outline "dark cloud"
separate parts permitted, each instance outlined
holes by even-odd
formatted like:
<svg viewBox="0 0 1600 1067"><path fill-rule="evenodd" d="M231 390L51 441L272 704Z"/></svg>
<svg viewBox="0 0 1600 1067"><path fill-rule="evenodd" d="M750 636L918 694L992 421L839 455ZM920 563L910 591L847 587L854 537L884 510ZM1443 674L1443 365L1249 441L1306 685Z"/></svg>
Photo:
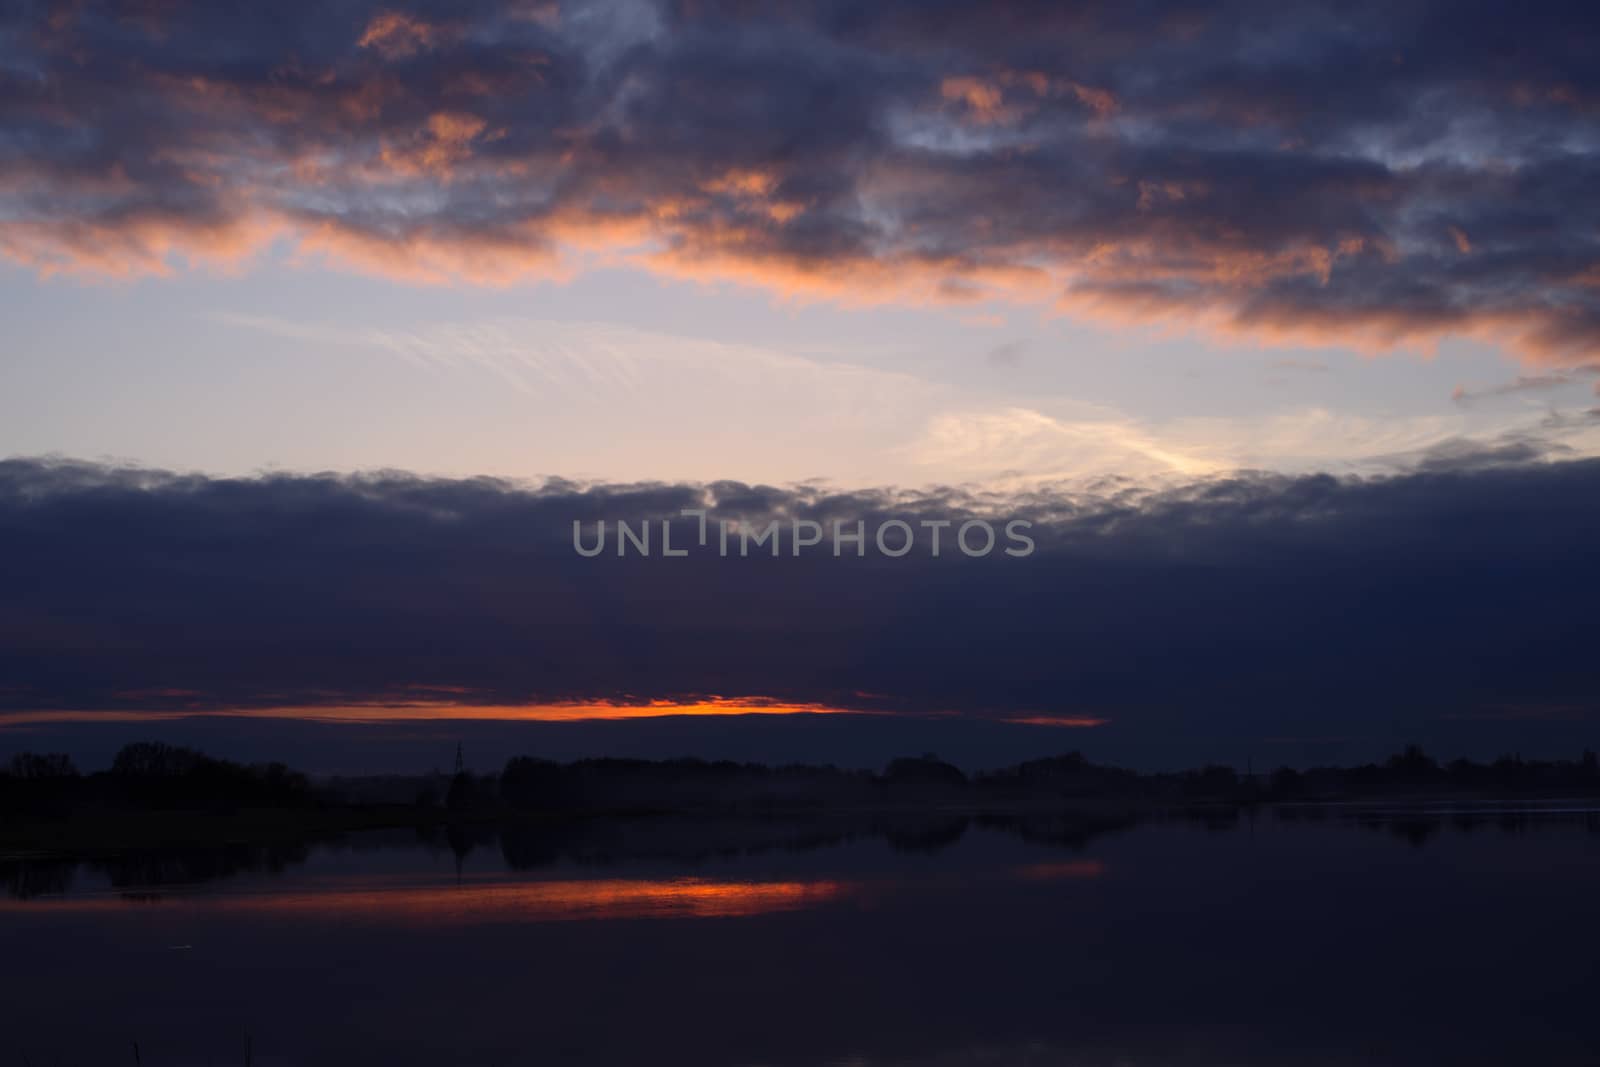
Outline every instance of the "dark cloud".
<svg viewBox="0 0 1600 1067"><path fill-rule="evenodd" d="M832 3L306 3L273 4L20 3L0 20L0 252L45 270L163 271L186 261L247 256L282 238L347 265L423 279L508 280L569 270L574 249L628 248L654 269L849 299L966 299L995 294L1115 317L1184 316L1211 328L1294 339L1380 345L1468 333L1556 364L1583 360L1600 340L1600 153L1592 131L1600 103L1600 24L1593 4L1395 3Z"/></svg>
<svg viewBox="0 0 1600 1067"><path fill-rule="evenodd" d="M1549 727L1591 740L1595 722L1570 712L1593 706L1594 603L1600 591L1600 461L1550 463L1524 447L1506 453L1440 455L1415 473L1381 479L1238 477L1172 490L1073 497L1043 492L1002 501L952 491L841 494L734 484L522 487L493 480L430 480L397 473L219 479L21 459L0 463L0 717L47 709L140 712L453 699L465 705L749 696L899 715L946 713L981 722L1048 716L1107 718L1105 728L1055 731L1063 748L1088 735L1194 746L1293 736L1429 740L1493 707L1564 708ZM994 508L1032 522L1033 556L968 558L950 547L932 559L924 532L906 558L833 556L825 543L797 558L754 549L747 559L698 548L693 519L679 518L673 538L690 556L648 558L576 555L571 524L673 518L684 508L710 507L711 519L865 521L871 533L886 518L962 520Z"/></svg>

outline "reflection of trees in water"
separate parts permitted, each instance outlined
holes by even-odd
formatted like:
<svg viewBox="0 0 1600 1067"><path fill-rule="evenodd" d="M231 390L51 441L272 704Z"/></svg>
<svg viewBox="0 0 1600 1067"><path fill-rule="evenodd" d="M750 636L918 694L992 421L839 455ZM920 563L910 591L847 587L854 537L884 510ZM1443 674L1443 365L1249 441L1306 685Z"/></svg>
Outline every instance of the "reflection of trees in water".
<svg viewBox="0 0 1600 1067"><path fill-rule="evenodd" d="M834 848L856 841L880 840L896 852L934 854L958 844L974 823L1001 832L1016 832L1018 827L1006 818L943 812L900 812L852 816L822 815L697 818L653 817L516 821L503 824L499 830L502 857L512 870L527 871L565 861L598 868L630 861L663 861L689 866L772 853L799 854ZM1042 836L1036 843L1053 844Z"/></svg>
<svg viewBox="0 0 1600 1067"><path fill-rule="evenodd" d="M1421 847L1443 827L1444 819L1440 817L1425 818L1411 817L1365 817L1358 819L1359 824L1368 829L1387 832L1394 837L1407 843L1413 847Z"/></svg>
<svg viewBox="0 0 1600 1067"><path fill-rule="evenodd" d="M314 846L308 842L277 842L266 844L232 844L202 848L190 847L134 850L109 856L31 858L0 863L0 877L4 878L8 895L18 900L70 892L80 867L101 876L128 899L156 899L161 893L148 890L203 883L250 873L277 874L308 861Z"/></svg>
<svg viewBox="0 0 1600 1067"><path fill-rule="evenodd" d="M1145 820L1130 816L1102 816L1081 813L1045 811L1019 814L985 813L977 818L978 826L997 831L1011 833L1030 844L1081 851L1096 837L1128 829Z"/></svg>
<svg viewBox="0 0 1600 1067"><path fill-rule="evenodd" d="M534 871L564 862L598 869L630 862L665 862L690 867L771 853L808 853L873 839L898 852L932 854L957 846L973 829L1010 835L1032 845L1081 853L1100 837L1152 823L1195 825L1212 832L1229 832L1243 825L1239 809L1216 808L1142 815L1039 810L1030 812L823 814L714 818L650 816L437 823L289 842L133 850L112 856L19 858L0 862L0 879L9 898L24 900L70 893L81 869L105 878L125 899L157 899L164 888L204 883L249 874L277 874L307 862L315 850L359 853L422 848L450 853L460 867L475 852L497 850L506 867L517 872ZM1600 834L1600 812L1519 810L1418 812L1334 809L1310 805L1273 808L1273 818L1289 823L1356 827L1423 848L1442 833L1522 835L1562 830Z"/></svg>
<svg viewBox="0 0 1600 1067"><path fill-rule="evenodd" d="M458 864L464 862L475 850L493 848L499 835L499 827L491 822L458 822L445 823L421 823L390 847L405 847L407 838L413 846L420 845L431 851L448 851Z"/></svg>
<svg viewBox="0 0 1600 1067"><path fill-rule="evenodd" d="M550 824L509 824L501 828L500 843L502 856L507 866L514 871L527 871L553 865L581 845L585 836L584 828L570 823L559 822Z"/></svg>
<svg viewBox="0 0 1600 1067"><path fill-rule="evenodd" d="M25 900L40 896L64 894L70 890L78 865L75 860L26 859L0 864L0 869L3 873L8 897Z"/></svg>
<svg viewBox="0 0 1600 1067"><path fill-rule="evenodd" d="M587 866L606 866L629 861L666 861L688 866L777 852L796 854L836 848L855 841L878 840L897 852L934 854L958 844L974 825L996 832L1013 833L1037 845L1079 845L1094 833L1084 821L1066 817L1021 819L1009 816L903 812L855 817L824 816L717 819L650 818L512 822L500 826L500 846L505 863L514 871L532 870L565 861Z"/></svg>
<svg viewBox="0 0 1600 1067"><path fill-rule="evenodd" d="M1210 832L1226 832L1238 829L1244 814L1240 808L1229 806L1209 806L1182 810L1178 814L1184 821L1201 827ZM1250 809L1253 818L1254 809Z"/></svg>
<svg viewBox="0 0 1600 1067"><path fill-rule="evenodd" d="M1386 834L1419 848L1447 830L1466 835L1494 832L1510 836L1520 836L1554 830L1600 832L1600 812L1522 809L1518 810L1488 811L1459 810L1421 813L1369 811L1333 816L1344 822L1353 823L1367 830ZM1330 817L1324 813L1314 816L1319 822Z"/></svg>
<svg viewBox="0 0 1600 1067"><path fill-rule="evenodd" d="M248 873L278 874L309 859L312 845L305 842L275 842L268 844L233 844L220 847L143 850L91 861L88 866L103 873L116 889L143 889L208 882Z"/></svg>
<svg viewBox="0 0 1600 1067"><path fill-rule="evenodd" d="M908 827L892 825L883 829L883 835L891 849L904 853L935 854L959 842L967 832L971 820L965 815Z"/></svg>
<svg viewBox="0 0 1600 1067"><path fill-rule="evenodd" d="M662 861L690 867L773 852L804 853L835 847L870 834L870 824L822 818L789 820L773 817L715 819L638 817L506 823L501 827L500 838L503 857L512 870L531 870L564 860L585 866L604 867L631 861Z"/></svg>

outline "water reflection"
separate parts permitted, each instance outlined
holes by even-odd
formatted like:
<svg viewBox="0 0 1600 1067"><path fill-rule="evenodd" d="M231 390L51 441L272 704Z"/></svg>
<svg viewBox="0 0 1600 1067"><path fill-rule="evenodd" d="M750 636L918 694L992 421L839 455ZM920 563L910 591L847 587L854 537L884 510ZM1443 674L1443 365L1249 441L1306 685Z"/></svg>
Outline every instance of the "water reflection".
<svg viewBox="0 0 1600 1067"><path fill-rule="evenodd" d="M692 878L648 880L606 879L418 885L384 884L382 879L363 877L281 892L189 894L144 897L91 895L27 902L0 902L0 912L89 912L124 907L130 903L181 909L188 916L290 917L322 921L385 923L407 927L454 925L488 922L538 922L595 919L718 917L744 916L811 906L840 897L853 887L837 881L723 882Z"/></svg>
<svg viewBox="0 0 1600 1067"><path fill-rule="evenodd" d="M458 873L494 854L504 870L532 873L566 863L594 869L640 861L664 861L687 867L770 854L803 854L877 841L897 853L935 855L960 843L972 828L1009 835L1029 844L1078 852L1088 849L1095 839L1140 825L1185 824L1215 832L1252 831L1261 817L1288 824L1354 826L1421 847L1441 833L1497 832L1508 835L1579 830L1600 836L1600 809L1558 804L1512 808L1473 806L1416 809L1329 805L1279 806L1263 816L1238 808L1199 809L1139 818L1056 812L926 816L911 814L866 818L762 819L651 818L460 824L362 832L324 840L134 850L86 857L41 855L0 857L0 878L7 896L19 901L70 894L80 873L138 900L149 901L178 888L244 876L281 874L307 864L315 851L354 855L418 851L452 856ZM1034 870L1054 869L1097 872L1104 866L1093 860L1082 864L1032 864Z"/></svg>
<svg viewBox="0 0 1600 1067"><path fill-rule="evenodd" d="M836 1064L1264 1065L1592 1063L1591 1005L1599 995L1591 905L1600 889L1600 819L1593 811L1282 810L1128 822L1054 815L733 820L644 819L387 831L316 842L3 863L8 895L0 901L1 1058L38 1064L127 1062L134 1040L146 1065L238 1064L247 1032L256 1065L463 1064L831 1065Z"/></svg>
<svg viewBox="0 0 1600 1067"><path fill-rule="evenodd" d="M692 866L771 853L803 854L878 839L896 853L934 855L962 840L972 821L966 817L901 818L823 826L766 822L656 819L506 824L466 824L401 833L362 833L324 843L154 850L90 859L52 858L17 859L2 865L12 900L0 902L0 912L94 912L129 904L173 907L187 914L270 915L415 926L475 923L746 916L816 906L852 895L866 897L1007 877L1036 881L1101 877L1107 865L1096 859L1038 862L984 872L931 870L916 877L810 878L734 881L684 875L649 879L604 877L522 879L514 876L567 862L590 870L650 861ZM378 873L293 879L288 886L258 878L245 890L209 886L251 875L278 875L310 862L314 851L447 850L455 862L454 873L429 879ZM497 846L503 868L467 874L472 857ZM74 891L78 870L87 871L91 886ZM1021 824L990 820L985 826L1017 830ZM1071 836L1076 845L1088 838L1080 830Z"/></svg>

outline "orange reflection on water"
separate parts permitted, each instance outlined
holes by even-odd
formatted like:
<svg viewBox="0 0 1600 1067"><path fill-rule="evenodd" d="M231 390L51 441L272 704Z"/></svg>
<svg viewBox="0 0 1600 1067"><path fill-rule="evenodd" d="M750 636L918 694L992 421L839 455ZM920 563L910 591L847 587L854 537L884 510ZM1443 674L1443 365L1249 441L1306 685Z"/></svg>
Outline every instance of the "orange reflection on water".
<svg viewBox="0 0 1600 1067"><path fill-rule="evenodd" d="M1073 861L1049 862L1028 865L1018 868L1015 873L1019 879L1030 881L1044 881L1090 879L1102 877L1106 873L1107 867L1102 861L1090 859Z"/></svg>
<svg viewBox="0 0 1600 1067"><path fill-rule="evenodd" d="M386 886L361 879L356 885L336 884L306 892L276 893L189 893L135 899L108 895L0 902L0 911L92 912L134 908L174 908L189 913L296 917L320 920L392 923L409 926L454 925L500 922L542 922L593 919L738 917L809 908L843 897L852 886L836 881L743 882L680 878L655 880L607 879Z"/></svg>

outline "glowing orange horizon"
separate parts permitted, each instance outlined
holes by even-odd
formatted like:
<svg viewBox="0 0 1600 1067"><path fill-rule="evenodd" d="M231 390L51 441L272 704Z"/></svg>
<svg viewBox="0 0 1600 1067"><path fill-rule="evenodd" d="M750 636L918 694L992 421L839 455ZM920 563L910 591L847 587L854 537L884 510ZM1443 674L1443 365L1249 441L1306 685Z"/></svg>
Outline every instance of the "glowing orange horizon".
<svg viewBox="0 0 1600 1067"><path fill-rule="evenodd" d="M710 696L689 700L656 699L628 702L615 700L565 701L529 704L476 704L444 699L403 699L319 705L287 705L260 707L225 707L54 709L0 712L0 729L10 726L86 722L154 722L198 718L222 718L292 720L329 723L376 724L439 720L551 722L613 721L678 716L824 715L930 718L961 717L961 713L950 711L904 711L838 706L812 702L774 700L752 696L730 697ZM1088 728L1107 724L1108 718L1030 714L996 719L1011 724ZM423 692L471 692L451 687L418 686Z"/></svg>
<svg viewBox="0 0 1600 1067"><path fill-rule="evenodd" d="M1067 728L1092 728L1107 724L1110 720L1106 718L1083 716L1026 715L1005 717L998 721L1013 724L1060 727Z"/></svg>
<svg viewBox="0 0 1600 1067"><path fill-rule="evenodd" d="M527 705L474 704L443 700L407 700L356 702L338 704L247 707L136 709L128 708L39 710L0 714L0 727L20 724L121 721L161 721L190 718L294 719L308 721L374 724L447 719L464 720L552 722L600 721L679 716L789 715L796 714L845 715L877 715L883 712L803 702L776 702L753 697L731 698L711 697L685 703L661 699L632 703L609 701L565 701Z"/></svg>

